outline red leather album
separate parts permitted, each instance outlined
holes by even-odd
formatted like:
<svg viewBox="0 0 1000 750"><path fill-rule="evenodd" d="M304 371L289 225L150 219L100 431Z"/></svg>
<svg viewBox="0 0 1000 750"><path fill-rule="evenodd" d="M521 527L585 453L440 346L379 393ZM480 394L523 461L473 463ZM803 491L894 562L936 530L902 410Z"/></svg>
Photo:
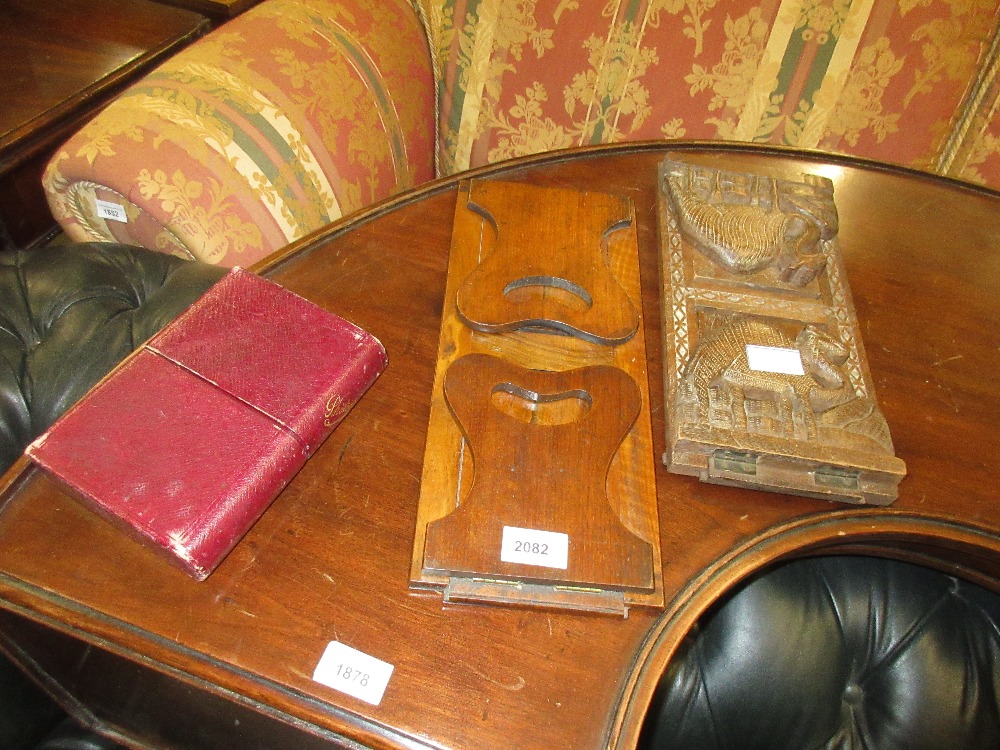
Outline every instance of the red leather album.
<svg viewBox="0 0 1000 750"><path fill-rule="evenodd" d="M384 348L372 334L267 280L240 269L233 269L198 301L126 360L29 446L26 453L95 510L161 552L197 580L206 579L385 368L387 360Z"/></svg>

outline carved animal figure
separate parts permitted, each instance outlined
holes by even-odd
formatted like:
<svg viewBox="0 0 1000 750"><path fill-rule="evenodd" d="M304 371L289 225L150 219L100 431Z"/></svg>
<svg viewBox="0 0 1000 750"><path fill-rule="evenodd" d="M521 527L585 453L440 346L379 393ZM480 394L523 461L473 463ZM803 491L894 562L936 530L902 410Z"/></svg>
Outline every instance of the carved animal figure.
<svg viewBox="0 0 1000 750"><path fill-rule="evenodd" d="M774 402L780 420L792 429L794 413L803 414L807 432L815 433L815 415L858 397L838 368L847 360L848 352L838 340L810 326L805 327L794 340L773 325L756 320L737 318L724 324L700 343L685 369L684 380L696 396L703 415L708 413L713 390L733 403L733 429L746 429L745 401L749 399ZM804 374L794 375L750 369L746 351L747 343L796 350L801 354Z"/></svg>
<svg viewBox="0 0 1000 750"><path fill-rule="evenodd" d="M728 196L721 184L719 174L714 175L709 191L691 185L690 175L685 168L668 174L667 180L670 186L681 227L701 251L722 267L732 273L744 275L760 271L772 265L776 267L782 280L797 286L804 286L823 270L827 260L819 243L835 234L837 228L828 226L824 218L808 200L794 200L800 196L787 195L790 210L783 210L777 182L765 179L755 182L757 193L747 202L746 196Z"/></svg>

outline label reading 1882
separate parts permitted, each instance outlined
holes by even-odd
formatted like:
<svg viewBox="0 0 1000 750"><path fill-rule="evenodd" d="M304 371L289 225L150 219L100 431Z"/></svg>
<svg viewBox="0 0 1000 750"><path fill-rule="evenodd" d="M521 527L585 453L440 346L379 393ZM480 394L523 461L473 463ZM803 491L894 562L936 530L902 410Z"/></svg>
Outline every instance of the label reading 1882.
<svg viewBox="0 0 1000 750"><path fill-rule="evenodd" d="M123 206L118 204L98 199L95 199L95 207L97 215L105 219L112 220L124 223L128 223L127 215Z"/></svg>
<svg viewBox="0 0 1000 750"><path fill-rule="evenodd" d="M563 533L505 526L503 530L500 559L505 562L534 565L563 569L567 569L569 539L567 534Z"/></svg>

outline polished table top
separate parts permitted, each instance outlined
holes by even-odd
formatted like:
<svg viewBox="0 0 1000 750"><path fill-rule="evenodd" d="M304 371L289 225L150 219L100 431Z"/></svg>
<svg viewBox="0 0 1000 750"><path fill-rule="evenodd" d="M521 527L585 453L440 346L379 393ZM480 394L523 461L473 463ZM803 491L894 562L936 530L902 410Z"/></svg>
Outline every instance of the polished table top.
<svg viewBox="0 0 1000 750"><path fill-rule="evenodd" d="M158 0L169 5L198 12L221 21L234 17L260 2L260 0Z"/></svg>
<svg viewBox="0 0 1000 750"><path fill-rule="evenodd" d="M1000 399L995 382L1000 366L1000 196L953 183L845 160L760 149L691 144L672 155L708 165L796 178L805 170L832 178L840 217L840 243L879 401L908 474L893 507L869 508L712 485L668 473L658 461L665 448L657 258L656 168L670 150L664 145L619 146L539 157L478 171L473 176L622 193L634 201L637 219L666 605L664 612L635 609L626 617L486 606L443 605L440 594L409 590L410 560L458 179L432 183L306 238L263 270L270 278L370 330L385 344L391 360L386 372L214 574L198 584L126 539L34 472L10 472L0 519L0 598L3 606L132 659L321 733L384 747L525 748L633 746L658 676L692 623L726 588L776 559L821 550L874 552L931 564L1000 589L1000 511L993 474L1000 437ZM313 670L329 642L338 641L395 666L381 704L371 705L312 681ZM205 461L223 446L205 445Z"/></svg>

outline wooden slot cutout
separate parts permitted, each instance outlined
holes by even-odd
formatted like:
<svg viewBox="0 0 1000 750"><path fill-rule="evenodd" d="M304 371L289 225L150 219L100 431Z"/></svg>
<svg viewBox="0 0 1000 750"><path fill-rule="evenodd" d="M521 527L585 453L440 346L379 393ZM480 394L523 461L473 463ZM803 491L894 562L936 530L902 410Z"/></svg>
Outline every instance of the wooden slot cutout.
<svg viewBox="0 0 1000 750"><path fill-rule="evenodd" d="M503 183L475 183L470 190L468 208L480 214L492 230L483 259L457 290L457 314L467 325L482 332L499 333L523 329L552 329L602 344L622 343L635 335L640 320L635 306L607 265L606 236L631 222L629 206L622 198L608 194L553 190L509 191ZM522 221L527 211L538 217L538 221Z"/></svg>

